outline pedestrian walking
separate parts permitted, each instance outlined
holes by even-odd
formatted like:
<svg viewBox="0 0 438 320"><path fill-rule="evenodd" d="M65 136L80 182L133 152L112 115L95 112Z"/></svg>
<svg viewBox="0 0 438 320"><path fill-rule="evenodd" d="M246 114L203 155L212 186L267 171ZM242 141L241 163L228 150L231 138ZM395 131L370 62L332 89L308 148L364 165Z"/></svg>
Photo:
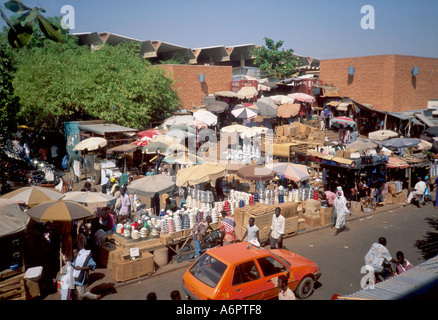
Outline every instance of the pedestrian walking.
<svg viewBox="0 0 438 320"><path fill-rule="evenodd" d="M74 270L80 271L78 276L74 277L75 288L78 295L80 299L86 298L92 300L100 300L102 296L99 294L95 294L86 291L85 286L87 282L89 270L94 271L96 267L96 263L91 256L91 253L83 249L79 252L78 249L74 249L73 253L74 255L74 260L72 265L74 266ZM84 261L84 265L80 266L79 267L80 261ZM85 259L82 257L86 255Z"/></svg>
<svg viewBox="0 0 438 320"><path fill-rule="evenodd" d="M272 221L271 228L268 235L268 239L270 239L270 249L275 249L277 245L280 250L283 246L283 239L285 232L285 219L281 214L281 208L277 207L274 214L272 218Z"/></svg>
<svg viewBox="0 0 438 320"><path fill-rule="evenodd" d="M255 219L254 217L250 217L247 225L246 230L242 238L242 242L247 236L247 241L257 246L261 246L260 245L259 228L255 224Z"/></svg>
<svg viewBox="0 0 438 320"><path fill-rule="evenodd" d="M341 231L349 229L346 226L346 215L351 213L347 207L346 202L347 204L347 201L345 197L343 192L342 187L337 187L336 196L336 197L334 201L334 210L333 212L336 216L336 221L335 226L336 230L335 235L336 237Z"/></svg>

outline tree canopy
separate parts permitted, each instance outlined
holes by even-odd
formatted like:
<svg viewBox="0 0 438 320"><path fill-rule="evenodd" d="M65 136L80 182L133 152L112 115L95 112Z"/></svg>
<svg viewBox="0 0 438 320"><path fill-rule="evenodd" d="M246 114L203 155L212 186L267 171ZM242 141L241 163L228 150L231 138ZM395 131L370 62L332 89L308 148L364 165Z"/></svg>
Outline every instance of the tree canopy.
<svg viewBox="0 0 438 320"><path fill-rule="evenodd" d="M3 137L8 137L10 132L15 132L16 128L16 116L19 107L17 98L14 96L13 83L15 68L12 52L5 44L0 42L0 135Z"/></svg>
<svg viewBox="0 0 438 320"><path fill-rule="evenodd" d="M299 59L293 55L294 50L292 49L287 50L283 49L279 50L283 45L284 41L273 42L275 41L266 37L264 39L266 45L257 47L254 49L253 54L255 57L254 64L259 66L260 70L264 76L275 78L284 78L289 77L294 74L299 66Z"/></svg>
<svg viewBox="0 0 438 320"><path fill-rule="evenodd" d="M138 44L121 44L117 46L104 45L97 50L91 50L86 46L78 46L76 37L69 34L69 30L61 28L61 17L44 17L45 10L39 7L31 8L17 0L9 0L4 6L15 14L8 18L0 7L0 14L7 24L0 36L0 124L4 133L13 130L19 122L41 130L62 132L64 121L99 119L126 126L138 128L147 128L151 122L161 121L180 105L177 93L173 89L173 80L165 74L163 69L153 66L146 60L140 57Z"/></svg>
<svg viewBox="0 0 438 320"><path fill-rule="evenodd" d="M138 53L138 46L131 44L121 44L117 46L103 46L99 50L91 51L88 47L69 44L63 45L49 41L42 47L21 48L17 56L18 66L13 83L16 95L20 100L21 107L18 116L22 118L33 119L35 126L43 128L62 128L64 121L95 119L100 119L126 126L140 128L147 127L149 122L159 120L167 115L179 105L178 94L172 89L173 81L165 75L165 71L158 67L154 67L146 60L141 58Z"/></svg>

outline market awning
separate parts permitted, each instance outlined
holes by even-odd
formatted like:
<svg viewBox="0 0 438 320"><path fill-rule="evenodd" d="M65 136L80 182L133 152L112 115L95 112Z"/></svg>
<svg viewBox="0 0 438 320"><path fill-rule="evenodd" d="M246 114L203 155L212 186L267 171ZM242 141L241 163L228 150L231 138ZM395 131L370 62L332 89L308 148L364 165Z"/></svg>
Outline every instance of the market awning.
<svg viewBox="0 0 438 320"><path fill-rule="evenodd" d="M340 104L342 103L339 101L331 101L327 103L326 102L326 106L331 106L336 107Z"/></svg>
<svg viewBox="0 0 438 320"><path fill-rule="evenodd" d="M336 108L336 110L341 111L346 111L348 110L348 106L352 104L351 103L347 103L341 102L343 103L338 104Z"/></svg>
<svg viewBox="0 0 438 320"><path fill-rule="evenodd" d="M78 127L81 130L96 133L100 135L104 135L108 133L134 133L139 131L136 129L126 127L115 124L103 123L105 124L79 124Z"/></svg>
<svg viewBox="0 0 438 320"><path fill-rule="evenodd" d="M389 168L397 168L404 169L410 167L410 166L407 162L397 158L393 157L389 157L386 166Z"/></svg>

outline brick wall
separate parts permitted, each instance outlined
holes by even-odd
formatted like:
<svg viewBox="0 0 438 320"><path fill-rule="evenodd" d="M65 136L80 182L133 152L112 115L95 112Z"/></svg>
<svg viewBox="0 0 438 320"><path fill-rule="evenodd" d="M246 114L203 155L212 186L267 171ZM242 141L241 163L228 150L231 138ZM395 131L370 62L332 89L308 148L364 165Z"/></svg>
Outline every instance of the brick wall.
<svg viewBox="0 0 438 320"><path fill-rule="evenodd" d="M175 80L175 89L178 93L181 103L181 109L189 109L193 107L202 105L202 102L205 95L213 94L219 91L230 90L230 84L232 80L232 67L228 66L206 66L176 65L160 65L159 67L164 69L168 72L169 76ZM205 83L200 83L199 78L200 73L205 75Z"/></svg>
<svg viewBox="0 0 438 320"><path fill-rule="evenodd" d="M359 102L372 104L374 108L384 111L392 111L397 112L423 108L427 108L427 101L438 98L438 59L396 55L373 56L337 59L321 60L320 65L320 79L326 84L331 84L337 86L342 96L351 97ZM411 71L414 66L418 66L421 70L418 76L412 77ZM348 67L355 67L355 72L352 77L348 75ZM430 77L431 70L437 72Z"/></svg>

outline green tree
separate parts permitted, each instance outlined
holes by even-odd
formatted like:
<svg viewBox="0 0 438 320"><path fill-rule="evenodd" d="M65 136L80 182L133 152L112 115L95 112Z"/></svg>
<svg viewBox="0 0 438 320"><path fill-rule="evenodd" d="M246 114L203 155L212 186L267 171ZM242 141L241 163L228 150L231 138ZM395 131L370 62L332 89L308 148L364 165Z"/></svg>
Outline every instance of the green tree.
<svg viewBox="0 0 438 320"><path fill-rule="evenodd" d="M173 81L165 74L164 70L153 66L147 60L140 58L138 44L121 44L117 46L103 46L100 50L92 51L86 46L62 45L50 41L43 47L21 48L17 56L18 69L13 83L16 95L20 100L21 108L18 116L23 119L32 119L35 126L44 129L62 129L64 121L95 119L100 119L126 126L138 128L146 128L150 122L162 120L180 105L177 93L173 89Z"/></svg>
<svg viewBox="0 0 438 320"><path fill-rule="evenodd" d="M288 50L280 49L283 45L284 41L275 42L271 39L264 37L265 45L254 48L253 55L255 56L254 63L255 65L259 66L261 72L264 76L272 78L285 78L294 74L299 66L299 59L293 55L294 50L290 49Z"/></svg>
<svg viewBox="0 0 438 320"><path fill-rule="evenodd" d="M5 44L0 42L0 135L3 139L9 137L10 133L16 131L16 117L19 107L18 101L14 95L13 82L15 70L15 66L11 49Z"/></svg>

